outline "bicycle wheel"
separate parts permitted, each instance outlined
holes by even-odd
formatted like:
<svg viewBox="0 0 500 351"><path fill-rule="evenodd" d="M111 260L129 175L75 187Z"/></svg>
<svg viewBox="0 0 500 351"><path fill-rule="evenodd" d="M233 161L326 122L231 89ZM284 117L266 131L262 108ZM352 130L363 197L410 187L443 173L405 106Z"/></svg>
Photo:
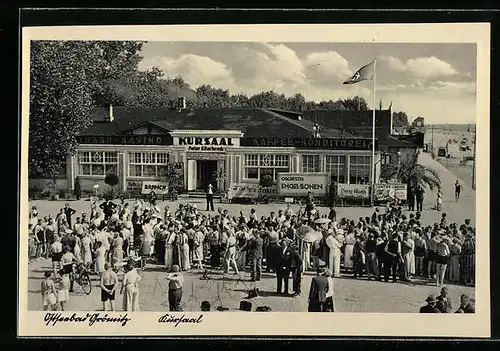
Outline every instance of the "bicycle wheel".
<svg viewBox="0 0 500 351"><path fill-rule="evenodd" d="M89 273L83 273L79 280L79 283L82 288L82 289L86 295L89 295L91 292L91 287L92 289L91 282L90 278L88 274Z"/></svg>

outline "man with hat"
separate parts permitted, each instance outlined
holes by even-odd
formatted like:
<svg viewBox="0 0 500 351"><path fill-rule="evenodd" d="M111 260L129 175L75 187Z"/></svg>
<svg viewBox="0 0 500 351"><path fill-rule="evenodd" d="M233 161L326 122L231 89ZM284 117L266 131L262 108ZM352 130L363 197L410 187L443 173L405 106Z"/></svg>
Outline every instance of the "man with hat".
<svg viewBox="0 0 500 351"><path fill-rule="evenodd" d="M437 301L434 295L432 294L426 298L427 305L424 306L420 308L420 313L441 313L437 307L436 309L436 305Z"/></svg>
<svg viewBox="0 0 500 351"><path fill-rule="evenodd" d="M183 311L180 304L182 297L182 291L184 282L184 278L182 274L178 265L173 265L170 273L165 277L169 282L168 296L169 308L170 311Z"/></svg>

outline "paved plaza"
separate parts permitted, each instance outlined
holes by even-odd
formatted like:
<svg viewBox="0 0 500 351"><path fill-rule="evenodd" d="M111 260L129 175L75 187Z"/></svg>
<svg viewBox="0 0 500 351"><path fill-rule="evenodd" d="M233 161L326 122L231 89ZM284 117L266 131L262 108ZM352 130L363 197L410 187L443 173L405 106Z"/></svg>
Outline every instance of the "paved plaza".
<svg viewBox="0 0 500 351"><path fill-rule="evenodd" d="M362 312L411 313L418 312L428 294L439 294L439 289L435 287L435 281L414 279L413 283L388 283L358 279L354 279L350 276L335 278L335 303L337 312ZM231 273L223 275L219 272L211 272L209 280L200 280L202 270L194 270L185 273L185 281L181 305L185 311L198 311L202 300L208 300L214 309L219 306L227 307L229 311L237 311L241 300L247 297L248 290L254 286L250 281L249 272L241 272L240 276L236 276ZM435 202L435 193L427 191L424 203L423 224L427 225L439 220L442 212L447 213L450 222L463 223L464 218L470 218L475 226L475 192L465 185L460 201L455 202L453 185L456 179L446 168L430 158L428 154L421 154L419 162L428 165L437 170L443 182L443 212L433 210ZM302 278L302 295L298 297L276 296L276 276L271 273L264 273L262 281L257 284L262 296L251 299L255 306L269 306L274 311L307 311L307 299L312 273L307 271ZM140 307L142 311L168 311L165 274L163 267L149 264L141 272L142 279L140 283ZM52 263L44 258L29 264L28 310L42 310L40 287L44 271L50 269ZM66 306L66 310L98 310L102 308L100 300L100 290L97 276L93 276L93 287L90 295L86 296L76 283L75 290ZM41 217L51 213L54 217L65 202L69 202L78 214L90 211L90 202L86 199L78 201L50 201L43 200L30 202L30 206L36 205ZM268 215L270 211L275 211L286 208L286 204L250 205L215 203L216 207L228 209L231 214L237 215L241 209L246 215L253 206L259 215ZM337 208L337 217L358 218L362 216L370 216L373 212L373 208L367 207L344 208ZM474 297L474 287L447 284L454 306L459 306L460 294L466 293ZM179 203L195 203L206 215L204 199L183 199L168 203L171 208L177 208ZM116 308L121 311L122 303L122 295L117 294ZM162 210L167 203L160 201L159 205ZM298 205L292 205L295 214L299 209ZM327 208L320 208L320 213L327 213ZM292 282L290 278L290 293Z"/></svg>

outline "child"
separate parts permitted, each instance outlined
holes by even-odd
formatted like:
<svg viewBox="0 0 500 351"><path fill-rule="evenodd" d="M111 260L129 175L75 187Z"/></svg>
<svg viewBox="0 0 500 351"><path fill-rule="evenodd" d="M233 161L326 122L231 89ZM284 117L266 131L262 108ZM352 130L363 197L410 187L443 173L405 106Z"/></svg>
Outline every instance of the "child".
<svg viewBox="0 0 500 351"><path fill-rule="evenodd" d="M442 205L442 192L440 188L438 188L437 193L437 200L436 209L439 211L441 211Z"/></svg>
<svg viewBox="0 0 500 351"><path fill-rule="evenodd" d="M62 276L59 280L59 284L58 299L60 305L61 311L64 311L64 305L68 302L69 298L70 279L68 274L64 274L64 273L63 269L58 273Z"/></svg>
<svg viewBox="0 0 500 351"><path fill-rule="evenodd" d="M43 305L43 311L52 310L56 309L57 300L56 295L57 297L57 292L54 281L52 279L52 271L46 271L44 275L45 279L41 284L41 290Z"/></svg>

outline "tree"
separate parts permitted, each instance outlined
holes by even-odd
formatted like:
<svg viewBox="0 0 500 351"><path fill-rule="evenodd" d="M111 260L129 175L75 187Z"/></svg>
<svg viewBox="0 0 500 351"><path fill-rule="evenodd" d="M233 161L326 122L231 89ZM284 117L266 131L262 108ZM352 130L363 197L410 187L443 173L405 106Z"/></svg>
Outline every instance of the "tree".
<svg viewBox="0 0 500 351"><path fill-rule="evenodd" d="M356 96L352 98L342 99L341 101L343 105L346 110L355 110L368 111L368 105L366 101L363 97Z"/></svg>
<svg viewBox="0 0 500 351"><path fill-rule="evenodd" d="M108 173L110 174L107 174L104 181L106 185L107 184L110 185L111 189L111 198L115 197L114 196L114 187L119 184L119 179L117 175L112 173Z"/></svg>
<svg viewBox="0 0 500 351"><path fill-rule="evenodd" d="M125 79L134 73L141 58L138 54L143 42L64 41L32 41L31 46L30 87L29 175L33 177L43 175L53 179L54 191L56 191L55 182L60 166L69 154L74 154L77 143L75 137L91 125L90 112L92 106L113 102L120 97L111 83Z"/></svg>
<svg viewBox="0 0 500 351"><path fill-rule="evenodd" d="M385 165L381 173L381 178L387 179L398 178L401 182L414 187L427 187L431 190L441 185L441 181L438 173L433 169L425 166L418 163L418 154L416 153L409 161L402 163L399 167L393 164Z"/></svg>
<svg viewBox="0 0 500 351"><path fill-rule="evenodd" d="M75 135L89 126L91 122L89 117L92 101L91 82L86 60L87 56L95 54L84 44L78 42L33 41L31 45L30 94L29 164L29 176L45 175L54 180L54 192L55 190L55 180L59 171L60 164L65 161L66 156L74 151L76 144Z"/></svg>
<svg viewBox="0 0 500 351"><path fill-rule="evenodd" d="M393 126L396 127L405 127L409 126L408 117L406 113L401 111L397 112L393 112L392 116L393 120Z"/></svg>

